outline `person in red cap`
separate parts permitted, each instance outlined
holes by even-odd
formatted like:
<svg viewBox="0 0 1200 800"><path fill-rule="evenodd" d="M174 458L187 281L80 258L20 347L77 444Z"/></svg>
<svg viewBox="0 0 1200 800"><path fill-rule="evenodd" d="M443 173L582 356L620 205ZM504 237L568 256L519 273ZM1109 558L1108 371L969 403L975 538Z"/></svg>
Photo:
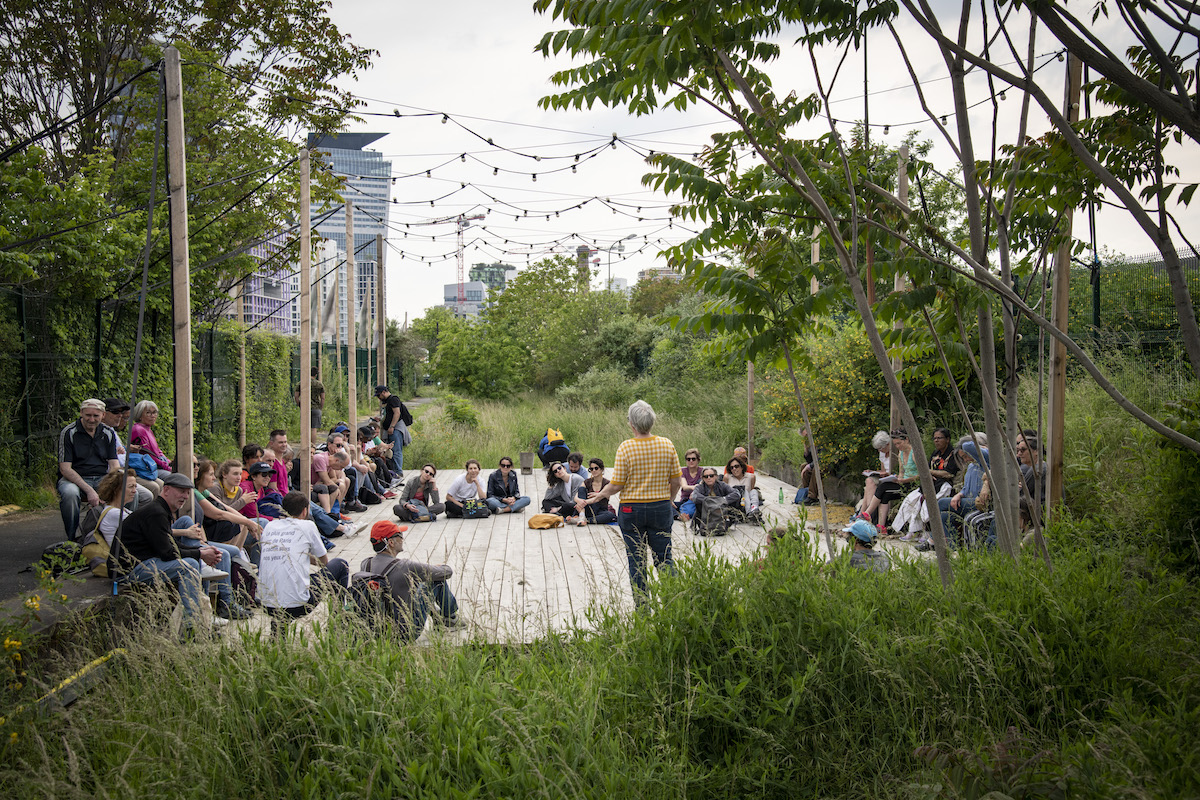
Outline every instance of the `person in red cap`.
<svg viewBox="0 0 1200 800"><path fill-rule="evenodd" d="M435 624L453 630L463 628L465 624L458 615L458 603L447 582L454 572L449 565L432 565L398 557L403 549L403 534L408 528L387 520L380 520L371 527L370 540L376 555L363 560L360 570L385 576L396 617L402 633L410 640L416 640L420 636L431 613Z"/></svg>

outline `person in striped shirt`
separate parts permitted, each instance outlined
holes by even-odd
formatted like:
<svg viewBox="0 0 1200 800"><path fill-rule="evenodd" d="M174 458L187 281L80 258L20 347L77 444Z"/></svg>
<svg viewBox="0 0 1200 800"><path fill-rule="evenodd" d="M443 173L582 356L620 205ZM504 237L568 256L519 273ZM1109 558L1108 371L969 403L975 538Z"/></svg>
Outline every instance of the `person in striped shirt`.
<svg viewBox="0 0 1200 800"><path fill-rule="evenodd" d="M650 434L657 417L653 409L646 401L638 400L628 408L628 422L634 435L618 447L610 483L599 492L590 492L588 498L579 500L577 506L581 513L587 502L598 503L617 493L621 495L618 510L618 523L626 549L630 578L636 605L645 601L647 564L646 549L650 551L656 567L673 574L674 570L671 548L671 532L674 515L673 501L681 486L682 474L676 449L670 439Z"/></svg>

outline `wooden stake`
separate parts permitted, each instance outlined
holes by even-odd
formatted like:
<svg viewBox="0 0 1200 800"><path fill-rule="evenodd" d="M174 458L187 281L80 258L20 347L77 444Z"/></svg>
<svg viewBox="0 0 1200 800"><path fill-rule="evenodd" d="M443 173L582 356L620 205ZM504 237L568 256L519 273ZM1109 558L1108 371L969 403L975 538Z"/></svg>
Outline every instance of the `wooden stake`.
<svg viewBox="0 0 1200 800"><path fill-rule="evenodd" d="M311 364L312 359L311 346L312 337L311 316L311 272L310 155L307 148L302 148L299 155L300 201L300 370L300 428L299 467L300 485L299 489L306 498L311 494Z"/></svg>
<svg viewBox="0 0 1200 800"><path fill-rule="evenodd" d="M908 200L908 182L907 173L908 147L905 143L899 147L898 158L898 185L897 196L902 206L907 206ZM900 427L901 411L893 396L890 406L890 430L894 430ZM898 268L894 277L894 292L898 293L904 291L906 287L906 281ZM897 381L902 383L899 374L903 366L902 358L895 357L891 360L893 369L897 374ZM903 328L903 323L897 320L894 324L894 330L899 330ZM919 435L918 431L909 432L910 437Z"/></svg>
<svg viewBox="0 0 1200 800"><path fill-rule="evenodd" d="M377 385L388 384L386 369L386 315L385 292L385 240L383 234L377 234L376 240L377 256L376 307L376 361Z"/></svg>
<svg viewBox="0 0 1200 800"><path fill-rule="evenodd" d="M747 360L747 407L748 411L747 424L747 456L751 459L755 458L754 437L754 365L752 360ZM755 269L752 264L748 269L750 278L755 277Z"/></svg>
<svg viewBox="0 0 1200 800"><path fill-rule="evenodd" d="M1047 503L1047 522L1049 522L1055 506L1063 497L1064 485L1064 453L1065 377L1067 357L1066 347L1055 339L1052 352L1048 418L1049 448L1049 485ZM1067 209L1063 216L1063 243L1056 251L1054 265L1052 299L1052 324L1063 332L1067 332L1070 270L1070 241L1073 219L1073 209ZM1078 122L1079 116L1082 69L1082 61L1068 52L1067 75L1063 112L1071 123Z"/></svg>
<svg viewBox="0 0 1200 800"><path fill-rule="evenodd" d="M192 353L188 232L188 212L181 60L179 50L169 45L165 51L165 67L168 181L169 190L174 360L174 391L176 463L179 472L191 479L194 456L192 376ZM190 494L186 506L194 514L193 499Z"/></svg>
<svg viewBox="0 0 1200 800"><path fill-rule="evenodd" d="M346 266L347 328L348 422L353 429L357 429L357 383L356 376L357 354L357 316L355 312L356 286L356 273L352 200L347 199L345 213L347 246L346 251Z"/></svg>
<svg viewBox="0 0 1200 800"><path fill-rule="evenodd" d="M247 343L244 280L238 282L235 287L237 294L238 331L239 341L238 428L238 441L239 447L244 447L247 439L247 383L246 350Z"/></svg>

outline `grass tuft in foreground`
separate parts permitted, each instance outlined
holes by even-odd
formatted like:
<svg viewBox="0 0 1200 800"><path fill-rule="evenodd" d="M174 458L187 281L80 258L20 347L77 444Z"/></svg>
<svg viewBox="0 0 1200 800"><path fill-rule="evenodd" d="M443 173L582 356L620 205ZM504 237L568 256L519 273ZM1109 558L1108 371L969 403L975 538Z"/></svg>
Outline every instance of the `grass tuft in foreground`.
<svg viewBox="0 0 1200 800"><path fill-rule="evenodd" d="M1094 549L1060 527L1053 574L1030 558L1019 570L999 557L966 555L958 561L956 584L947 592L926 565L906 565L883 577L850 570L845 561L825 568L794 542L774 549L764 567L698 558L676 579L659 583L647 609L628 618L597 610L595 633L554 637L524 648L486 645L409 647L367 637L337 613L317 635L285 645L249 636L225 646L165 647L151 631L140 632L106 684L61 715L33 719L21 714L0 727L0 781L12 796L461 797L467 796L676 797L980 797L992 790L1014 797L1179 797L1200 795L1200 756L1193 736L1200 722L1196 587L1138 552Z"/></svg>

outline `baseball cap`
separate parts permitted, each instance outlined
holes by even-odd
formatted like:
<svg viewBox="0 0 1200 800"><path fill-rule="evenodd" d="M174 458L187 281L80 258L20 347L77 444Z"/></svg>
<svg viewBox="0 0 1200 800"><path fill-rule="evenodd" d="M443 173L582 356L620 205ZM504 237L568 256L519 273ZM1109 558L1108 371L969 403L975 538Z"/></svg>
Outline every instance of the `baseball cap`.
<svg viewBox="0 0 1200 800"><path fill-rule="evenodd" d="M842 528L842 531L852 534L856 538L866 544L870 544L874 541L878 534L876 528L867 520L860 519L854 521Z"/></svg>
<svg viewBox="0 0 1200 800"><path fill-rule="evenodd" d="M105 410L110 413L117 413L129 410L130 406L128 403L118 398L108 398L104 400L105 406Z"/></svg>
<svg viewBox="0 0 1200 800"><path fill-rule="evenodd" d="M80 404L79 410L82 411L89 408L104 411L106 407L104 401L95 398L84 399Z"/></svg>
<svg viewBox="0 0 1200 800"><path fill-rule="evenodd" d="M191 479L180 473L173 472L169 474L162 479L164 485L182 489L194 489L195 487Z"/></svg>
<svg viewBox="0 0 1200 800"><path fill-rule="evenodd" d="M252 475L267 474L273 473L274 470L272 465L266 462L256 462L247 469L248 474Z"/></svg>
<svg viewBox="0 0 1200 800"><path fill-rule="evenodd" d="M372 525L370 535L370 541L373 543L382 542L406 531L409 526L401 526L389 520L380 520Z"/></svg>
<svg viewBox="0 0 1200 800"><path fill-rule="evenodd" d="M377 385L374 390L374 394L377 398L382 392L389 391L387 385Z"/></svg>

